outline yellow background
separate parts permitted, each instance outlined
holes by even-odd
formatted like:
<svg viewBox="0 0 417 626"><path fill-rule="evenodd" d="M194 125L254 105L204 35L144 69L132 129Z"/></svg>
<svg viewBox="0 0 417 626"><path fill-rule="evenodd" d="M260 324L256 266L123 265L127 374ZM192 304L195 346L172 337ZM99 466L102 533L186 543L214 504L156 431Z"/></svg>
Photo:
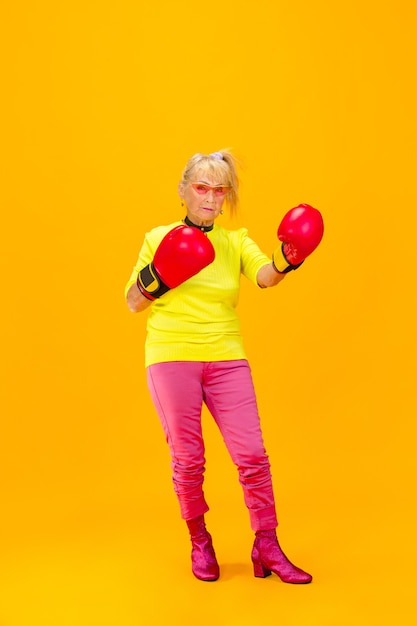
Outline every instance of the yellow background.
<svg viewBox="0 0 417 626"><path fill-rule="evenodd" d="M1 8L2 108L1 170L2 334L1 537L0 626L115 626L212 623L226 626L269 622L286 625L415 624L416 544L415 486L416 272L416 67L415 6L410 0L330 3L326 0L238 0L138 2L17 0ZM208 586L190 574L189 541L172 491L168 452L145 385L143 350L146 316L130 314L122 295L146 229L182 217L176 186L186 160L196 151L211 151L232 146L243 159L241 216L238 221L268 254L275 248L277 226L285 211L303 201L322 210L327 231L318 251L277 289L261 292L244 281L239 309L248 354L254 374L266 443L272 464L283 546L291 558L315 576L309 587L284 586L277 577L254 579L250 562L252 536L236 473L206 412L208 521L222 569L220 582Z"/></svg>

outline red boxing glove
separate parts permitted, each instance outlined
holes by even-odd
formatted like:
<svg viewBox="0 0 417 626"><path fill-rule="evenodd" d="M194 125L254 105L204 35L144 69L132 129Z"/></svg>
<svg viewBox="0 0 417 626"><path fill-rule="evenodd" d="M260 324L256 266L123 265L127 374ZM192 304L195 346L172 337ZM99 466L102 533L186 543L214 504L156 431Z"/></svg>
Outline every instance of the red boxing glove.
<svg viewBox="0 0 417 626"><path fill-rule="evenodd" d="M323 220L319 211L307 204L302 204L290 210L284 217L277 231L277 235L282 244L273 254L273 265L276 270L281 273L285 273L298 268L303 262L318 246L323 236L324 228Z"/></svg>
<svg viewBox="0 0 417 626"><path fill-rule="evenodd" d="M158 298L171 289L179 285L196 274L211 263L215 257L215 252L212 244L206 235L197 228L179 225L167 233L157 248L153 261L142 269L138 274L137 283L139 289L144 296L151 300Z"/></svg>

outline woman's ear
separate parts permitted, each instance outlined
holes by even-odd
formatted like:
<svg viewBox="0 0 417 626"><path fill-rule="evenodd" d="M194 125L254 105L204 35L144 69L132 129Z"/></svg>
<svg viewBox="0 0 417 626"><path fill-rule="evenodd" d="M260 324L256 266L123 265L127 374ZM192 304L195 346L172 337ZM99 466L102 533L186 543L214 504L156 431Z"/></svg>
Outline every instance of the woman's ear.
<svg viewBox="0 0 417 626"><path fill-rule="evenodd" d="M184 195L184 183L182 182L181 181L178 185L178 192L181 199L183 199Z"/></svg>

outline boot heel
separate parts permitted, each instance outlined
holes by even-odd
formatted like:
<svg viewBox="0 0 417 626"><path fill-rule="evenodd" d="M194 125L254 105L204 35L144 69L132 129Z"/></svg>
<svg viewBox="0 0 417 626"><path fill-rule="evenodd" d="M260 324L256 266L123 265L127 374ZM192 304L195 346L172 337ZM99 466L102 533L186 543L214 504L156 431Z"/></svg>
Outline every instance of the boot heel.
<svg viewBox="0 0 417 626"><path fill-rule="evenodd" d="M254 575L256 577L265 578L271 575L271 570L267 568L264 567L260 561L253 561Z"/></svg>

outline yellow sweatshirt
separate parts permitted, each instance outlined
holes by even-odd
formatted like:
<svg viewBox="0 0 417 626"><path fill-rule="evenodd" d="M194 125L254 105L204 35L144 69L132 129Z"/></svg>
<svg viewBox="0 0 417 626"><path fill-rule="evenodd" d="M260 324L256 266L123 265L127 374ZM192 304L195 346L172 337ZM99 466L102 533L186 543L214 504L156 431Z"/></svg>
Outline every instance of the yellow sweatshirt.
<svg viewBox="0 0 417 626"><path fill-rule="evenodd" d="M171 290L153 302L147 321L147 336L145 344L145 366L160 362L173 361L213 361L242 359L246 358L240 331L240 323L235 309L238 303L241 273L255 284L259 268L272 262L248 236L247 229L228 230L214 223L213 229L206 234L214 247L216 255L214 262L177 287ZM173 228L183 222L176 223L155 228L146 234L137 262L125 289L125 295L131 285L136 282L139 271L152 261L156 250L163 237Z"/></svg>

